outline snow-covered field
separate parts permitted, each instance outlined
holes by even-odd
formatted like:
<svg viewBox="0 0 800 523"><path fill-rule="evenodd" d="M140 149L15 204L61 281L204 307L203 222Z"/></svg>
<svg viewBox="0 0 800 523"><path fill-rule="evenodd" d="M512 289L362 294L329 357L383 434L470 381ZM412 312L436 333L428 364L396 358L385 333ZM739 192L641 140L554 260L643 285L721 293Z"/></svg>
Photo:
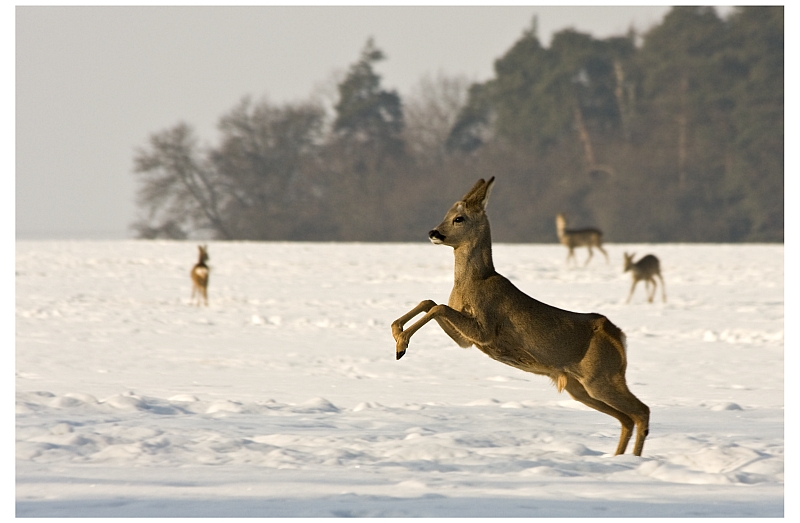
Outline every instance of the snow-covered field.
<svg viewBox="0 0 800 523"><path fill-rule="evenodd" d="M452 281L452 249L420 242L416 244L210 243L210 307L191 306L189 271L197 256L193 242L103 241L16 241L16 516L784 516L784 245L608 245L610 265L597 253L588 268L565 266L566 249L558 245L494 245L495 267L521 289L540 300L565 309L605 314L628 334L628 382L632 391L651 408L650 434L642 457L612 456L619 434L619 423L556 392L549 380L494 362L474 348L460 349L432 322L414 336L406 356L397 362L389 323L425 298L446 303ZM623 250L655 254L661 259L668 301L646 304L642 283L629 306L625 304L631 275L622 273Z"/></svg>

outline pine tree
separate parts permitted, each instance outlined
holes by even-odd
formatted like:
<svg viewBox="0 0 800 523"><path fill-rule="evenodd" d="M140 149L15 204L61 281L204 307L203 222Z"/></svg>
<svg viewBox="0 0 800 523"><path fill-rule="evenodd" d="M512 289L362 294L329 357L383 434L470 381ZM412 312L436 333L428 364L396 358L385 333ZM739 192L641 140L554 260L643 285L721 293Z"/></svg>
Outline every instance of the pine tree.
<svg viewBox="0 0 800 523"><path fill-rule="evenodd" d="M401 100L397 92L384 90L381 86L381 77L374 71L374 64L386 58L384 53L375 46L373 38L369 38L361 54L359 61L352 65L344 81L338 86L339 100L335 107L337 115L334 124L334 129L338 136L353 145L364 145L389 154L400 154L403 150L402 132L404 123Z"/></svg>

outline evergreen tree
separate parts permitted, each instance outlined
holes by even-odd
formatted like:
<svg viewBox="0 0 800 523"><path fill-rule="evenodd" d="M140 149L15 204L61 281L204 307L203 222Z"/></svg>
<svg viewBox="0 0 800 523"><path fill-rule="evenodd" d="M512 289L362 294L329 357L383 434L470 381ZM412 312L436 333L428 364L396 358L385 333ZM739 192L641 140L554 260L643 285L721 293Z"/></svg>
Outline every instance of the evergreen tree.
<svg viewBox="0 0 800 523"><path fill-rule="evenodd" d="M468 102L452 130L449 142L451 150L473 150L487 141L485 137L490 136L524 147L533 146L542 151L562 140L571 140L583 147L587 144L577 133L586 130L603 133L620 131L622 109L617 91L618 76L634 51L633 36L599 40L573 30L565 30L555 34L550 49L545 49L540 43L534 28L525 32L506 54L495 62L496 77L484 83L472 85Z"/></svg>
<svg viewBox="0 0 800 523"><path fill-rule="evenodd" d="M743 238L752 241L782 241L784 233L784 11L783 6L738 7L731 17L727 58L740 76L732 90L735 105L732 111L732 124L734 129L733 152L730 169L732 174L728 187L732 201L738 203L735 210L748 216L748 232Z"/></svg>
<svg viewBox="0 0 800 523"><path fill-rule="evenodd" d="M374 71L374 64L386 58L384 53L376 47L371 37L362 51L359 61L352 65L344 81L338 86L339 100L335 107L337 115L334 124L334 130L348 143L368 146L389 154L398 154L403 151L402 131L404 122L401 100L396 91L388 91L381 88L381 77Z"/></svg>

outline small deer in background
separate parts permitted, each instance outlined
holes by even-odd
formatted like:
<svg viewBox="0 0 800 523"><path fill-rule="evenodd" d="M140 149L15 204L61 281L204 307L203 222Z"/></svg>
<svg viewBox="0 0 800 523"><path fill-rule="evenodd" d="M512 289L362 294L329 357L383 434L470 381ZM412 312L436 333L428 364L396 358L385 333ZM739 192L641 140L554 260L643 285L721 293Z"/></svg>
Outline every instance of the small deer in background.
<svg viewBox="0 0 800 523"><path fill-rule="evenodd" d="M492 259L490 226L486 212L487 203L494 181L494 176L487 182L481 178L464 197L450 208L441 224L429 232L429 238L434 244L451 246L454 250L454 283L447 306L426 299L391 324L392 334L396 342L396 357L398 361L406 352L412 335L433 319L458 345L465 348L473 345L493 359L524 371L549 377L560 392L565 389L575 400L617 419L622 427L616 454L625 453L635 425L637 434L633 452L639 457L649 429L649 408L630 392L626 383L626 339L624 333L602 314L570 312L548 305L528 296L495 271ZM425 315L404 331L404 325L421 312Z"/></svg>
<svg viewBox="0 0 800 523"><path fill-rule="evenodd" d="M598 229L594 228L572 229L566 229L566 219L564 214L558 214L556 217L556 225L559 242L569 248L567 259L568 264L571 257L577 264L574 254L574 247L588 247L588 257L584 265L588 265L593 255L592 247L596 247L604 254L607 264L609 261L608 256L602 245L602 239L603 233Z"/></svg>
<svg viewBox="0 0 800 523"><path fill-rule="evenodd" d="M645 284L645 289L648 296L648 302L652 304L656 289L656 282L653 276L657 276L661 282L662 294L662 301L666 303L665 288L663 279L660 273L660 263L657 257L650 254L646 255L636 262L633 261L635 253L629 255L626 251L624 254L624 272L631 270L633 281L626 303L629 303L635 288L639 281L644 280ZM652 290L650 290L650 284L652 284Z"/></svg>
<svg viewBox="0 0 800 523"><path fill-rule="evenodd" d="M198 246L199 254L198 262L194 265L190 273L191 279L193 284L192 293L192 297L193 301L197 295L196 304L198 307L202 299L207 307L208 306L207 289L209 278L209 274L210 270L206 263L210 259L207 252L207 246Z"/></svg>

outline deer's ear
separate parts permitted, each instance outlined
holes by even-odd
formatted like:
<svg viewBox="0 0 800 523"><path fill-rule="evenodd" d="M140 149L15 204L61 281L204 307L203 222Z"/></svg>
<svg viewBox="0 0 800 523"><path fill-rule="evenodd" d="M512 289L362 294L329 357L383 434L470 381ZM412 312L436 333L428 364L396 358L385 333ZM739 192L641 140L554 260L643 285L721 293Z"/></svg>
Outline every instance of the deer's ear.
<svg viewBox="0 0 800 523"><path fill-rule="evenodd" d="M464 201L468 207L480 210L485 210L487 206L490 193L494 183L494 176L486 183L482 178L465 197Z"/></svg>
<svg viewBox="0 0 800 523"><path fill-rule="evenodd" d="M474 198L475 194L483 187L486 182L482 177L475 183L471 189L467 192L463 198L463 201L468 201Z"/></svg>
<svg viewBox="0 0 800 523"><path fill-rule="evenodd" d="M484 185L483 194L481 201L481 205L484 211L488 204L489 197L494 184L495 178L491 177L488 182Z"/></svg>

